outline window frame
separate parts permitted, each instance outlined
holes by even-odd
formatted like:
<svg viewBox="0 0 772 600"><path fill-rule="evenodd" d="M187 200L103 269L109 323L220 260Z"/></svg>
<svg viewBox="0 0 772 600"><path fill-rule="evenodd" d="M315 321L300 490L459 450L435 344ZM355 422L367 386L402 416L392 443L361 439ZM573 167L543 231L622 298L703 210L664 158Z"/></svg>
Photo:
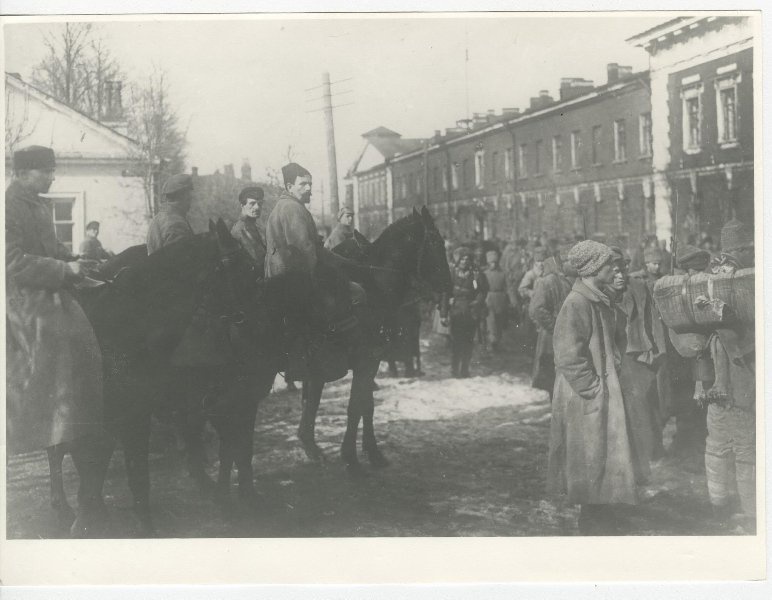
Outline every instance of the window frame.
<svg viewBox="0 0 772 600"><path fill-rule="evenodd" d="M509 147L505 149L504 176L506 180L512 180L514 157L514 147Z"/></svg>
<svg viewBox="0 0 772 600"><path fill-rule="evenodd" d="M704 116L703 105L704 85L700 82L695 83L682 86L680 95L682 103L682 148L684 153L689 154L695 154L701 152L703 145L703 126ZM689 103L693 100L697 101L697 138L696 146L692 142L691 112L688 109Z"/></svg>
<svg viewBox="0 0 772 600"><path fill-rule="evenodd" d="M639 114L639 158L648 158L652 156L653 150L653 124L650 111Z"/></svg>
<svg viewBox="0 0 772 600"><path fill-rule="evenodd" d="M524 143L519 145L518 154L518 179L524 179L528 178L528 167L527 163L528 153L528 143Z"/></svg>
<svg viewBox="0 0 772 600"><path fill-rule="evenodd" d="M484 167L485 169L485 153L484 149L475 150L474 161L474 175L475 187L482 190L485 186Z"/></svg>
<svg viewBox="0 0 772 600"><path fill-rule="evenodd" d="M615 119L613 123L614 145L613 144L614 152L614 163L618 164L627 162L627 140L626 119L621 118L619 119Z"/></svg>
<svg viewBox="0 0 772 600"><path fill-rule="evenodd" d="M561 173L563 169L563 146L562 135L559 134L552 137L552 164L553 172L557 173Z"/></svg>
<svg viewBox="0 0 772 600"><path fill-rule="evenodd" d="M575 130L571 132L571 170L581 170L581 159L580 161L582 143L581 134L581 130Z"/></svg>
<svg viewBox="0 0 772 600"><path fill-rule="evenodd" d="M70 251L74 255L78 254L79 247L85 236L85 196L83 192L75 192L60 191L56 192L50 192L40 195L51 200L52 204L52 218L56 236L56 224L72 224L72 238ZM55 203L62 200L71 200L71 220L67 221L57 221L55 213ZM68 243L61 241L57 235L57 240L67 248Z"/></svg>
<svg viewBox="0 0 772 600"><path fill-rule="evenodd" d="M544 174L542 170L541 151L543 144L543 140L536 140L534 143L534 165L535 169L534 176L536 177L540 176Z"/></svg>
<svg viewBox="0 0 772 600"><path fill-rule="evenodd" d="M741 79L741 74L737 71L732 73L723 73L715 79L717 131L717 141L723 148L739 146L739 95L738 90ZM731 138L726 136L725 125L726 117L724 113L724 105L722 101L722 92L730 89L733 91L734 99L734 122L733 124L734 134Z"/></svg>
<svg viewBox="0 0 772 600"><path fill-rule="evenodd" d="M592 166L601 166L603 162L600 162L600 155L599 151L602 146L602 136L603 130L602 125L594 125L591 131L591 150ZM597 133L597 140L596 137L596 131Z"/></svg>

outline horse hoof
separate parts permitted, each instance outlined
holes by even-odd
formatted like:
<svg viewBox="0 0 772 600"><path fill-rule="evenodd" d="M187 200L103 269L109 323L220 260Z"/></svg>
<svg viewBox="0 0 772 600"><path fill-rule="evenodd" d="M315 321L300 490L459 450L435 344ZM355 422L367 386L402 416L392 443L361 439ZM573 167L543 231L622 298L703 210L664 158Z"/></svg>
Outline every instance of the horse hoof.
<svg viewBox="0 0 772 600"><path fill-rule="evenodd" d="M389 466L389 462L384 455L378 448L371 450L363 450L371 466L375 468L384 468Z"/></svg>
<svg viewBox="0 0 772 600"><path fill-rule="evenodd" d="M326 457L320 447L314 442L308 442L300 439L304 453L309 460L316 463L322 463L326 461Z"/></svg>

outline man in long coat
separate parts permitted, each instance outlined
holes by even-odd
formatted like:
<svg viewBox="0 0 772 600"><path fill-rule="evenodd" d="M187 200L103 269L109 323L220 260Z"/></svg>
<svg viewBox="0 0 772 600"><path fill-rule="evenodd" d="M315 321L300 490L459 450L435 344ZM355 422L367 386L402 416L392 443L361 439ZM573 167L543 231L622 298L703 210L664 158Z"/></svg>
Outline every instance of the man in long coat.
<svg viewBox="0 0 772 600"><path fill-rule="evenodd" d="M264 192L262 188L255 186L247 186L239 194L239 202L241 206L241 215L231 229L231 234L241 245L243 249L247 252L254 263L258 278L263 279L264 273L266 250L266 242L257 224L262 212L264 201Z"/></svg>
<svg viewBox="0 0 772 600"><path fill-rule="evenodd" d="M148 232L146 241L148 254L150 255L171 244L194 235L193 231L187 219L187 215L191 208L193 184L191 176L186 174L179 174L171 177L164 183L163 192L165 200L160 209L151 222Z"/></svg>
<svg viewBox="0 0 772 600"><path fill-rule="evenodd" d="M40 195L48 192L54 179L55 159L53 150L38 145L14 152L13 163L15 177L6 191L5 212L7 363L7 436L9 453L22 453L67 443L80 477L79 506L83 509L101 504L101 487L107 462L104 443L101 352L91 325L70 291L74 283L83 279L88 263L76 261L72 253L57 240L53 221L51 201Z"/></svg>
<svg viewBox="0 0 772 600"><path fill-rule="evenodd" d="M532 377L532 387L545 390L552 396L555 379L555 372L553 346L553 332L558 314L564 301L571 289L572 283L564 273L557 258L553 256L547 259L544 264L544 275L536 282L529 308L529 315L536 325L538 333Z"/></svg>
<svg viewBox="0 0 772 600"><path fill-rule="evenodd" d="M617 529L612 505L621 503L635 504L637 500L634 471L622 388L619 378L621 359L622 324L618 324L610 299L602 290L613 282L612 251L605 245L588 239L575 245L567 257L580 278L575 282L558 315L554 332L556 379L553 398L547 485L549 491L567 494L568 502L581 504L579 527L583 534L613 534Z"/></svg>
<svg viewBox="0 0 772 600"><path fill-rule="evenodd" d="M484 272L488 285L488 293L486 297L487 319L486 327L489 341L494 352L499 350L503 331L506 324L508 305L507 285L505 273L498 263L500 259L498 250L493 249L486 252L487 266Z"/></svg>
<svg viewBox="0 0 772 600"><path fill-rule="evenodd" d="M471 258L473 253L467 248L462 246L458 250L458 259L452 275L453 285L453 296L449 313L451 346L451 371L453 376L459 378L466 378L470 376L469 370L474 344L474 339L479 319L485 308L485 299L487 292L487 281L483 274L475 268Z"/></svg>
<svg viewBox="0 0 772 600"><path fill-rule="evenodd" d="M657 349L653 329L657 324L657 314L653 299L646 284L641 279L631 279L628 275L629 262L623 251L617 247L612 247L614 262L620 271L620 276L612 285L611 293L625 327L624 345L621 350L621 361L620 380L624 393L625 408L628 416L631 443L637 483L643 485L649 480L651 469L650 463L663 456L662 431L659 416L659 402L655 359L662 356Z"/></svg>

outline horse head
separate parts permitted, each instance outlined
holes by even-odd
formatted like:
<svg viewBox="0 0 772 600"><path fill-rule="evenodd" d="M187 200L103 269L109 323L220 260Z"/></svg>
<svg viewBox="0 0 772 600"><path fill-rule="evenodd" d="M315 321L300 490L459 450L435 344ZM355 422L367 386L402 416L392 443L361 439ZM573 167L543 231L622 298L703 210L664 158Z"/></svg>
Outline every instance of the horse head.
<svg viewBox="0 0 772 600"><path fill-rule="evenodd" d="M422 206L420 214L414 209L414 213L419 216L423 227L423 238L419 252L417 272L418 277L430 285L433 291L440 294L450 292L452 285L450 271L445 250L445 242L426 206Z"/></svg>

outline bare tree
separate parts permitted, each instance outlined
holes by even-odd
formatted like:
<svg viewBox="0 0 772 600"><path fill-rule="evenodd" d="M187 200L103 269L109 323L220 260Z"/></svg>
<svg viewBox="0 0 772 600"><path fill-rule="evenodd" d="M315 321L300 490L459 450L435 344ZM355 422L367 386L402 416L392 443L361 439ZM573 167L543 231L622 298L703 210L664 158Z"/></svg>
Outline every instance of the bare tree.
<svg viewBox="0 0 772 600"><path fill-rule="evenodd" d="M103 118L105 81L122 78L120 68L103 39L98 36L98 30L90 23L66 23L45 34L44 43L48 51L45 58L35 67L32 78L33 84L67 105L96 119Z"/></svg>
<svg viewBox="0 0 772 600"><path fill-rule="evenodd" d="M148 211L151 216L156 208L151 200L156 196L154 188L162 183L169 175L183 171L185 160L186 132L181 129L176 111L169 102L167 77L163 70L156 68L142 84L130 86L130 100L127 113L128 123L128 135L139 143L139 152L134 158L136 162L138 174L143 178Z"/></svg>
<svg viewBox="0 0 772 600"><path fill-rule="evenodd" d="M33 124L30 114L30 97L27 91L16 93L11 86L6 85L5 92L5 143L6 155L12 155L16 147L34 132L37 125L37 119Z"/></svg>

